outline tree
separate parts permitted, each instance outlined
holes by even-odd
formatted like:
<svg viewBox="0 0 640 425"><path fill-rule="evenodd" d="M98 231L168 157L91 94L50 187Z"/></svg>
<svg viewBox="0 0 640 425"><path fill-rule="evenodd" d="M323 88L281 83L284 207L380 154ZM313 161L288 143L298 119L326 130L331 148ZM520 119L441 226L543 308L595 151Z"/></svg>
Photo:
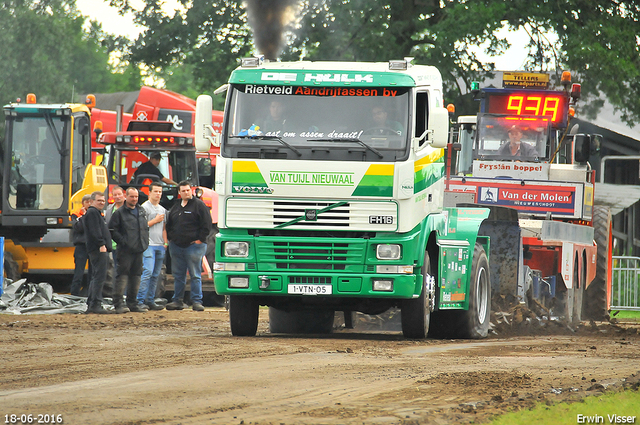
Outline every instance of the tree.
<svg viewBox="0 0 640 425"><path fill-rule="evenodd" d="M193 81L197 93L212 92L226 82L231 71L238 65L238 58L250 55L252 47L250 30L247 25L246 12L239 1L225 1L203 0L195 2L180 0L184 6L192 6L183 13L176 12L172 17L166 15L161 8L162 0L151 0L146 3L144 9L139 11L132 9L127 0L111 0L111 4L118 7L123 11L130 11L134 13L137 23L148 28L135 42L129 57L133 63L143 63L149 65L152 75L166 79L167 88L178 89L181 85L176 80ZM214 107L222 110L224 100L220 97L214 97Z"/></svg>
<svg viewBox="0 0 640 425"><path fill-rule="evenodd" d="M477 105L469 99L470 83L493 76L494 64L480 61L472 48L483 44L488 54L499 55L508 48L508 40L498 37L498 30L506 26L512 29L525 28L530 36L529 59L525 71L571 69L577 72L573 79L583 83L583 91L592 101L586 111L597 111L597 94L607 97L629 124L640 121L640 60L637 31L640 14L640 0L570 0L566 2L533 2L526 0L447 0L389 0L382 2L371 0L306 0L301 2L300 18L296 29L288 34L281 59L384 61L392 58L415 57L415 63L436 65L443 75L447 101L462 104L464 113L474 113ZM134 61L144 62L158 69L183 63L193 67L194 81L201 91L211 91L224 82L237 63L237 58L254 51L247 15L238 0L192 2L181 0L187 11L168 18L160 9L160 0L152 0L142 11L136 12L138 22L150 28L137 40L131 56ZM280 5L289 0L263 0L260 9L264 13L267 4ZM112 0L112 4L128 9L128 0ZM551 32L557 34L558 42L552 42L545 36Z"/></svg>
<svg viewBox="0 0 640 425"><path fill-rule="evenodd" d="M83 28L86 18L80 15L75 6L75 0L3 0L0 4L0 46L0 64L0 99L4 104L19 98L25 99L27 93L36 93L39 102L58 102L75 101L73 94L90 92L138 89L140 84L140 75L131 70L121 74L113 74L113 68L109 63L109 53L126 45L126 40L105 34L98 23L92 22L88 31Z"/></svg>

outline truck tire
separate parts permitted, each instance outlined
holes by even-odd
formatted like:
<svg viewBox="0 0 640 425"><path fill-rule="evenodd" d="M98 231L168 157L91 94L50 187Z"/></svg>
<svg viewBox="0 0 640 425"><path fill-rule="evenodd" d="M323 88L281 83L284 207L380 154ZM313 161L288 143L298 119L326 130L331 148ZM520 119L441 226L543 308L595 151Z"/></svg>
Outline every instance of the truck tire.
<svg viewBox="0 0 640 425"><path fill-rule="evenodd" d="M401 319L402 331L405 338L422 339L426 338L429 330L431 313L430 303L430 299L428 295L427 280L431 276L431 266L429 253L425 251L423 270L422 288L420 296L417 298L403 301L401 308Z"/></svg>
<svg viewBox="0 0 640 425"><path fill-rule="evenodd" d="M490 322L491 300L491 290L489 270L489 265L485 250L480 244L476 243L474 250L471 273L472 279L469 294L469 309L461 312L458 331L458 337L468 339L479 339L487 337Z"/></svg>
<svg viewBox="0 0 640 425"><path fill-rule="evenodd" d="M333 310L319 310L297 311L287 312L273 307L269 307L269 328L271 333L304 334L327 334L332 333L335 313Z"/></svg>
<svg viewBox="0 0 640 425"><path fill-rule="evenodd" d="M232 335L237 336L255 336L257 330L259 311L259 305L256 299L251 296L230 295L229 298L229 310L230 324Z"/></svg>
<svg viewBox="0 0 640 425"><path fill-rule="evenodd" d="M594 279L585 291L584 315L586 319L597 321L608 320L608 298L609 294L608 287L610 283L612 246L611 229L611 214L608 207L600 206L597 205L593 207L593 216L594 236L597 246L597 252L596 275Z"/></svg>
<svg viewBox="0 0 640 425"><path fill-rule="evenodd" d="M162 298L169 299L168 294L166 290L167 278L165 266L163 265L159 275L158 276L156 286L156 290L154 296L156 298Z"/></svg>
<svg viewBox="0 0 640 425"><path fill-rule="evenodd" d="M13 256L10 252L6 251L4 253L4 260L3 264L4 268L4 272L3 274L5 278L10 279L14 282L20 279L21 277L18 265Z"/></svg>
<svg viewBox="0 0 640 425"><path fill-rule="evenodd" d="M107 269L107 273L103 287L102 294L103 298L111 298L113 294L115 278L116 276L116 271L114 262L110 254L109 257ZM91 280L91 276L88 276L88 285Z"/></svg>

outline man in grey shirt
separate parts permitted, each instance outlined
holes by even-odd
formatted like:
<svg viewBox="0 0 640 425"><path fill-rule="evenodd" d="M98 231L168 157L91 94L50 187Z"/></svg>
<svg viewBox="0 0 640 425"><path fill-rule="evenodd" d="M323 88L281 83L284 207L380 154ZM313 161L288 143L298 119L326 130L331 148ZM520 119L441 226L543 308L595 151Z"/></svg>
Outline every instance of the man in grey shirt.
<svg viewBox="0 0 640 425"><path fill-rule="evenodd" d="M162 196L162 185L154 182L149 185L149 199L141 205L147 213L149 229L149 246L143 254L143 268L140 286L137 298L138 305L142 305L146 306L151 310L161 310L165 308L155 303L155 294L157 285L157 281L163 265L167 243L167 238L165 226L166 218L166 209L159 204Z"/></svg>

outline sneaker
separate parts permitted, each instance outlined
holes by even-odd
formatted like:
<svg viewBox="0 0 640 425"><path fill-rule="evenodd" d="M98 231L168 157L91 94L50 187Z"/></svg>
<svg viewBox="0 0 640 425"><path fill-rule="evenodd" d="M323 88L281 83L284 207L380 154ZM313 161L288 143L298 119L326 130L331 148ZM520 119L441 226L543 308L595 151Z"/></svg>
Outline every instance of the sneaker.
<svg viewBox="0 0 640 425"><path fill-rule="evenodd" d="M129 308L130 311L136 313L145 313L149 310L140 307L140 305L130 305Z"/></svg>
<svg viewBox="0 0 640 425"><path fill-rule="evenodd" d="M124 306L119 306L115 308L115 313L118 314L122 314L129 313L130 311L130 309L128 307Z"/></svg>
<svg viewBox="0 0 640 425"><path fill-rule="evenodd" d="M145 304L138 304L138 307L146 310L149 310L149 306Z"/></svg>
<svg viewBox="0 0 640 425"><path fill-rule="evenodd" d="M194 302L192 306L193 311L203 311L205 310L202 304L200 303Z"/></svg>
<svg viewBox="0 0 640 425"><path fill-rule="evenodd" d="M184 309L184 305L182 301L174 301L172 302L167 304L166 307L167 310L180 310Z"/></svg>
<svg viewBox="0 0 640 425"><path fill-rule="evenodd" d="M145 305L149 310L160 311L158 310L163 310L165 307L161 305L159 305L155 303L149 303Z"/></svg>

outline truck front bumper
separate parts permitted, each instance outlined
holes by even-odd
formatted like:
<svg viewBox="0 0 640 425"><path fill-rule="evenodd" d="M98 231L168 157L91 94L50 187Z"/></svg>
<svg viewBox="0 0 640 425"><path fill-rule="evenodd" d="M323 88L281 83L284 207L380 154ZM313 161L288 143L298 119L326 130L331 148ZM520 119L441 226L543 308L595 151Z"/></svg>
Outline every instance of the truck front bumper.
<svg viewBox="0 0 640 425"><path fill-rule="evenodd" d="M360 274L338 273L298 273L236 271L215 271L214 278L216 292L222 295L294 296L345 297L372 298L392 298L411 299L421 292L416 291L416 283L420 277L415 274Z"/></svg>

